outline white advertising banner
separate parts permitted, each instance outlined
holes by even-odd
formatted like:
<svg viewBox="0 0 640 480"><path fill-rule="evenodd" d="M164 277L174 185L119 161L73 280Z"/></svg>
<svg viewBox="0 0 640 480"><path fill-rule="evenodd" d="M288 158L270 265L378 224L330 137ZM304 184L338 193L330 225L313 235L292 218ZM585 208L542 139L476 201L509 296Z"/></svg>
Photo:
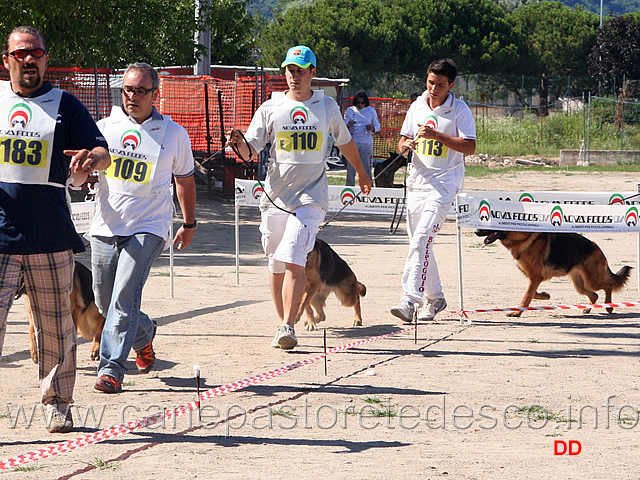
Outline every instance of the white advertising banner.
<svg viewBox="0 0 640 480"><path fill-rule="evenodd" d="M329 212L336 212L343 209L344 205L352 201L354 202L343 210L347 213L384 214L393 215L397 204L402 205L405 201L403 188L373 188L368 196L363 194L358 195L359 187L352 187L329 185ZM259 206L260 197L263 193L262 187L258 181L252 180L235 179L235 203L239 206Z"/></svg>
<svg viewBox="0 0 640 480"><path fill-rule="evenodd" d="M95 202L71 202L71 216L77 232L81 234L88 231L92 221L95 211Z"/></svg>
<svg viewBox="0 0 640 480"><path fill-rule="evenodd" d="M502 200L483 195L477 196L478 192L463 192L457 196L456 218L458 226L479 229L568 233L575 232L629 232L640 231L638 220L638 205L629 203L632 200L637 202L638 197L625 201L624 199L635 194L583 193L572 194L567 192L545 192L548 196L539 195L535 201L528 198L517 201ZM489 192L493 194L497 193L508 194L501 197L514 199L523 192Z"/></svg>

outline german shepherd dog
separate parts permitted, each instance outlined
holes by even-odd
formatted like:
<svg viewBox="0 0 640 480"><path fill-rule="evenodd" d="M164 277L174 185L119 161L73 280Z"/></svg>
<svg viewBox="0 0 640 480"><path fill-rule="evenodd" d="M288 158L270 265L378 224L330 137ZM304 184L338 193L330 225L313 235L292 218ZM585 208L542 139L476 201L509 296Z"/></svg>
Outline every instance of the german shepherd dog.
<svg viewBox="0 0 640 480"><path fill-rule="evenodd" d="M407 166L407 158L396 153L389 152L389 159L375 165L374 169L375 187L382 187L390 188L395 187L403 187L399 184L394 184L394 178L395 172L403 166Z"/></svg>
<svg viewBox="0 0 640 480"><path fill-rule="evenodd" d="M324 307L328 296L332 291L340 301L343 306L354 307L355 316L353 326L362 326L360 297L366 295L366 286L358 281L354 273L344 260L323 240L316 239L313 250L308 254L305 270L306 274L306 287L296 321L300 319L303 313L306 312L306 330L317 330L317 323L324 321L326 317Z"/></svg>
<svg viewBox="0 0 640 480"><path fill-rule="evenodd" d="M79 262L75 261L74 275L72 289L70 296L72 317L77 330L84 339L93 341L90 358L96 361L99 357L101 334L106 320L99 312L94 300L92 288L92 277L91 270ZM33 317L28 296L25 296L25 304L29 317L29 329L30 351L31 357L34 363L38 364L38 356ZM16 300L26 291L23 283L15 295Z"/></svg>
<svg viewBox="0 0 640 480"><path fill-rule="evenodd" d="M605 303L611 303L612 292L622 289L630 275L631 266L624 266L615 274L610 270L606 257L597 244L583 236L575 233L532 233L528 232L480 230L475 231L476 236L485 237L484 244L488 245L498 240L509 250L516 261L519 269L528 277L529 282L519 307L528 307L533 299L549 300L550 296L547 292L536 292L540 283L554 277L568 275L577 291L587 296L591 304L598 302L597 290L605 290ZM508 316L519 317L522 311L510 312ZM612 313L613 308L606 308L607 313ZM590 309L586 308L582 313L589 313Z"/></svg>

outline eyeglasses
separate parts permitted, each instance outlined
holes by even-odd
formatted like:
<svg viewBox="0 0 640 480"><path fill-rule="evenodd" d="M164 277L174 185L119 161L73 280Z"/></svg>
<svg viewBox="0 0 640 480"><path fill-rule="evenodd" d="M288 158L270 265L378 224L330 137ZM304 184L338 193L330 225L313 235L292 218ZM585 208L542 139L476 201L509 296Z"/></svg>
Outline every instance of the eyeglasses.
<svg viewBox="0 0 640 480"><path fill-rule="evenodd" d="M26 57L30 55L35 58L41 58L47 53L45 49L41 48L36 48L32 49L17 49L8 53L15 58L22 60L26 58Z"/></svg>
<svg viewBox="0 0 640 480"><path fill-rule="evenodd" d="M126 95L129 96L136 95L141 97L144 96L157 89L155 88L134 87L126 86L120 89L121 93Z"/></svg>

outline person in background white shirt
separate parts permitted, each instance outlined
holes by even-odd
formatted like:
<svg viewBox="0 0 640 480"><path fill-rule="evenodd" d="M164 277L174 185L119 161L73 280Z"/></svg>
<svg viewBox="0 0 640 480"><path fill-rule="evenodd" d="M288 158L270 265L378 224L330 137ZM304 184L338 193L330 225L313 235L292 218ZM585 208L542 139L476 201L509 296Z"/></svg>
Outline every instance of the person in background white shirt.
<svg viewBox="0 0 640 480"><path fill-rule="evenodd" d="M367 94L362 91L356 94L353 99L353 106L347 109L344 116L347 125L358 150L362 162L365 169L371 178L371 170L374 150L373 147L373 134L380 131L380 125L377 113L375 109L369 105L369 100ZM355 169L351 164L347 164L347 171L346 186L355 186Z"/></svg>

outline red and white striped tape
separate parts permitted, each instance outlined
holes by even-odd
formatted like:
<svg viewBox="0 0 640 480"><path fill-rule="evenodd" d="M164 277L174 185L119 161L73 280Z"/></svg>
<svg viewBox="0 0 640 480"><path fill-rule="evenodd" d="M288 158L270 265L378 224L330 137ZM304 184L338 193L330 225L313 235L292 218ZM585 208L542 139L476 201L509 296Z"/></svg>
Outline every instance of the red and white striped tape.
<svg viewBox="0 0 640 480"><path fill-rule="evenodd" d="M225 395L262 382L298 368L312 364L331 354L345 351L352 348L381 340L439 322L456 314L463 318L468 318L468 313L476 313L535 310L556 310L640 306L640 302L624 302L618 303L549 306L539 307L516 307L457 311L453 310L447 311L451 314L425 324L415 325L401 330L378 336L356 341L333 348L317 356L235 382L214 388L200 394L199 400L203 400ZM96 432L74 439L53 444L31 452L13 457L0 462L0 470L5 470L62 453L115 438L128 433L132 433L148 426L183 415L199 408L200 401L193 401L186 404Z"/></svg>
<svg viewBox="0 0 640 480"><path fill-rule="evenodd" d="M193 410L197 410L199 406L199 401L193 401L175 408L167 409L163 411L100 431L94 432L78 438L53 444L31 452L13 457L0 462L0 470L5 470L62 453L115 438L121 435L134 432L151 425L183 415ZM262 382L298 368L312 364L333 353L342 352L355 347L384 339L396 335L412 331L417 328L432 324L443 319L439 319L426 324L410 327L383 335L357 341L333 348L317 356L304 360L242 380L214 388L200 394L199 400L209 399L227 394Z"/></svg>
<svg viewBox="0 0 640 480"><path fill-rule="evenodd" d="M466 310L461 311L463 314L474 313L499 312L521 311L536 310L566 310L575 309L598 308L615 308L640 306L640 302L623 302L619 303L588 304L565 305L530 307L516 307L498 308L488 309ZM451 310L452 313L459 313L461 312Z"/></svg>

